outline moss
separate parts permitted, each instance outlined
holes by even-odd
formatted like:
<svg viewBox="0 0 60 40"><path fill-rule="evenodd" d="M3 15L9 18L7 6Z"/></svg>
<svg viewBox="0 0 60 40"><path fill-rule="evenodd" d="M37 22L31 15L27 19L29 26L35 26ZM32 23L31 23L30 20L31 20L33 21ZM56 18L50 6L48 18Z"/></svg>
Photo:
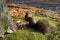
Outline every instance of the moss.
<svg viewBox="0 0 60 40"><path fill-rule="evenodd" d="M8 35L5 37L5 40L46 40L45 36L41 33L33 32L25 30L20 30L22 31L18 31Z"/></svg>
<svg viewBox="0 0 60 40"><path fill-rule="evenodd" d="M48 20L50 21L48 21L51 28L55 28L57 25L58 24L54 21Z"/></svg>

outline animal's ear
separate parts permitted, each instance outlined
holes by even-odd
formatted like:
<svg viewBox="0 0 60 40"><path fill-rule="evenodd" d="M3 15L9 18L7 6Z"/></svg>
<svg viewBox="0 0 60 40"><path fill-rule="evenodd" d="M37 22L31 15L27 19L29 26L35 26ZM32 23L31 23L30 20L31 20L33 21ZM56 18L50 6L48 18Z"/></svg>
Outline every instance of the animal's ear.
<svg viewBox="0 0 60 40"><path fill-rule="evenodd" d="M30 12L26 12L26 15L30 14L28 13Z"/></svg>

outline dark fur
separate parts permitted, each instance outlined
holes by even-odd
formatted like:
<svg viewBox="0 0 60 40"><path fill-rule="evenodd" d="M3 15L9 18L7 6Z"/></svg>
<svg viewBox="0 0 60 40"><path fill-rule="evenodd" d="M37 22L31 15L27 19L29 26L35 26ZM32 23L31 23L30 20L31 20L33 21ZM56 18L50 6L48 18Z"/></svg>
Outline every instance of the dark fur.
<svg viewBox="0 0 60 40"><path fill-rule="evenodd" d="M49 32L50 29L49 26L48 22L44 20L42 20L38 21L35 25L36 29L44 34L45 33Z"/></svg>
<svg viewBox="0 0 60 40"><path fill-rule="evenodd" d="M50 29L49 26L48 22L45 20L40 20L36 23L35 23L33 18L32 17L28 17L28 14L27 16L28 13L26 13L25 18L25 20L29 22L29 25L30 27L35 29L39 31L44 34L48 32L49 32Z"/></svg>
<svg viewBox="0 0 60 40"><path fill-rule="evenodd" d="M30 18L28 13L26 13L25 18L26 21L30 20L28 19Z"/></svg>

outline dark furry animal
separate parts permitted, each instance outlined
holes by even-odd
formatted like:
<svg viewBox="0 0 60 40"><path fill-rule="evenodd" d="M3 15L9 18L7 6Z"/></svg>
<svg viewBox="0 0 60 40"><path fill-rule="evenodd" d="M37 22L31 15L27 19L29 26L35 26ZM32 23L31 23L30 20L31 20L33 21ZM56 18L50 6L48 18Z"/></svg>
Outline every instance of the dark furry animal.
<svg viewBox="0 0 60 40"><path fill-rule="evenodd" d="M27 12L25 15L25 20L28 21L29 17Z"/></svg>
<svg viewBox="0 0 60 40"><path fill-rule="evenodd" d="M45 20L39 20L35 25L36 29L44 34L50 31L50 28L48 22Z"/></svg>
<svg viewBox="0 0 60 40"><path fill-rule="evenodd" d="M31 17L29 17L29 13L27 11L25 15L25 20L28 21L29 21Z"/></svg>
<svg viewBox="0 0 60 40"><path fill-rule="evenodd" d="M34 27L35 23L33 18L31 18L33 17L29 18L29 25L32 29Z"/></svg>
<svg viewBox="0 0 60 40"><path fill-rule="evenodd" d="M31 27L35 25L34 19L31 17L29 17L29 13L27 11L25 15L25 19L28 23L29 21L29 26Z"/></svg>
<svg viewBox="0 0 60 40"><path fill-rule="evenodd" d="M44 34L48 32L49 32L50 29L49 26L48 22L45 20L39 20L39 21L35 23L33 18L28 16L28 13L26 13L25 18L25 20L29 22L29 26L32 28L33 28L38 31L39 31Z"/></svg>

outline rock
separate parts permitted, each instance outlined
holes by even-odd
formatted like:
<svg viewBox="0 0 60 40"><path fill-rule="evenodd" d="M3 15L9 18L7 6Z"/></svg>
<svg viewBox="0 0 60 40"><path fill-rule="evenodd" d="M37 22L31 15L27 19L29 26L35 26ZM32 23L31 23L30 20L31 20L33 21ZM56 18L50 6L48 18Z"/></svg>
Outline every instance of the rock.
<svg viewBox="0 0 60 40"><path fill-rule="evenodd" d="M13 32L10 28L9 26L8 28L4 34L4 35L11 34Z"/></svg>
<svg viewBox="0 0 60 40"><path fill-rule="evenodd" d="M13 32L10 28L9 30L8 28L7 33L12 33Z"/></svg>
<svg viewBox="0 0 60 40"><path fill-rule="evenodd" d="M4 35L11 34L13 31L10 29L8 29L4 34Z"/></svg>

